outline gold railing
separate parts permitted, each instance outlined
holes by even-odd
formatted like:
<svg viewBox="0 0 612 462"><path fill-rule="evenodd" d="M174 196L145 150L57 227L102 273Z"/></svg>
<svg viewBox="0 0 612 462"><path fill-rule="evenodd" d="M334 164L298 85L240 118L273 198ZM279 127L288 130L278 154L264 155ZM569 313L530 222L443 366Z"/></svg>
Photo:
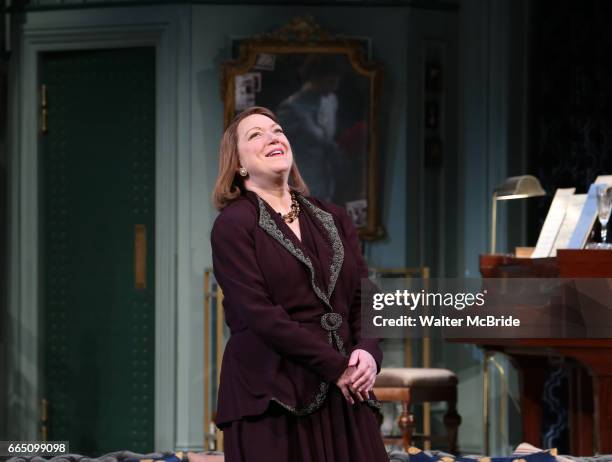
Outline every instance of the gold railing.
<svg viewBox="0 0 612 462"><path fill-rule="evenodd" d="M214 427L214 410L216 406L216 400L220 374L222 358L226 340L224 316L222 307L223 299L223 293L216 281L211 269L205 269L204 274L204 330L203 334L204 352L204 440L204 448L209 449L223 450L223 433Z"/></svg>

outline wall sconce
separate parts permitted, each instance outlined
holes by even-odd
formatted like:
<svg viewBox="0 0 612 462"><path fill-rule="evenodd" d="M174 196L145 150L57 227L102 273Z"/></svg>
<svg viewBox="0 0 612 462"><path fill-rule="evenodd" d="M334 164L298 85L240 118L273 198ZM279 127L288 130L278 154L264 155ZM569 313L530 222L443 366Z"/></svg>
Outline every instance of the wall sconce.
<svg viewBox="0 0 612 462"><path fill-rule="evenodd" d="M496 242L497 200L506 200L519 199L531 197L542 196L546 194L537 178L531 175L523 175L508 178L494 189L492 201L491 228L491 246L490 253L495 254Z"/></svg>

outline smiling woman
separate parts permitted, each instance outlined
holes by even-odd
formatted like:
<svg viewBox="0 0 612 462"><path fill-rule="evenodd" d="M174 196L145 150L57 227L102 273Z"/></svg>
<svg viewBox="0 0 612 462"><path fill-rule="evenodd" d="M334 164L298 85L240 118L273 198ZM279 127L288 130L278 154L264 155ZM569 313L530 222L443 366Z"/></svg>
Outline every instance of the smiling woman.
<svg viewBox="0 0 612 462"><path fill-rule="evenodd" d="M220 380L216 424L224 433L226 461L260 460L263 453L270 462L287 460L376 462L388 461L372 408L379 406L371 390L383 359L377 339L361 339L360 279L367 276L367 268L360 253L356 230L344 209L311 197L294 161L291 145L275 115L265 108L252 107L239 114L225 132L221 141L219 177L213 194L215 203L221 211L211 233L214 273L224 293L224 314L231 333L224 353Z"/></svg>
<svg viewBox="0 0 612 462"><path fill-rule="evenodd" d="M293 161L293 155L288 141L280 125L265 115L261 114L253 114L243 119L237 128L239 158L241 166L250 174L245 179L245 186L249 189L265 187L266 183L271 182L282 186L285 181L283 177L283 172L289 172Z"/></svg>
<svg viewBox="0 0 612 462"><path fill-rule="evenodd" d="M262 140L265 134L263 129L253 122L256 120L269 129L273 131L278 139L269 149L283 149L290 152L290 145L282 130L275 115L268 109L261 107L252 107L239 114L226 130L222 138L220 147L219 174L213 192L213 203L220 210L224 208L243 193L247 188L245 183L252 178L247 167L242 164L243 158L247 157L247 153L240 156L240 145L249 152L256 150L256 144L264 144ZM309 191L295 163L291 152L288 175L285 181L291 189L302 194L309 194ZM265 144L259 148L265 150ZM282 134L283 143L279 142ZM247 118L244 125L240 123ZM250 159L245 160L249 166Z"/></svg>

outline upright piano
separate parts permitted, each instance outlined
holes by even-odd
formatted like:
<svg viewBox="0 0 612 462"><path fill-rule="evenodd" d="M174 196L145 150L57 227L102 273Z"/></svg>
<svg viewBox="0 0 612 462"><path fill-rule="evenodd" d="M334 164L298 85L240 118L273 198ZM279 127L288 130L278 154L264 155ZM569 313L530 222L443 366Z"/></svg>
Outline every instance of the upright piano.
<svg viewBox="0 0 612 462"><path fill-rule="evenodd" d="M570 450L573 455L591 455L595 453L612 453L612 338L593 338L587 339L571 338L495 339L461 339L467 342L477 344L488 350L507 353L520 373L523 440L537 446L542 446L542 396L550 358L562 358L570 369L569 418ZM480 273L485 278L507 278L511 277L530 278L612 278L612 250L559 250L556 258L531 259L502 255L480 255Z"/></svg>

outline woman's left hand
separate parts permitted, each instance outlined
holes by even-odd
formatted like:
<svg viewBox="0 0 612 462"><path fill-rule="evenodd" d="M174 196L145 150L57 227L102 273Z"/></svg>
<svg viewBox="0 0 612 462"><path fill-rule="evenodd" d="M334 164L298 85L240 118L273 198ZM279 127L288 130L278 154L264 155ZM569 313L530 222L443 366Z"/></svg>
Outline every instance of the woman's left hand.
<svg viewBox="0 0 612 462"><path fill-rule="evenodd" d="M374 385L377 371L377 365L372 355L366 351L361 349L357 349L352 352L349 361L349 366L355 366L356 369L351 378L351 390L356 393L362 393L369 394Z"/></svg>

